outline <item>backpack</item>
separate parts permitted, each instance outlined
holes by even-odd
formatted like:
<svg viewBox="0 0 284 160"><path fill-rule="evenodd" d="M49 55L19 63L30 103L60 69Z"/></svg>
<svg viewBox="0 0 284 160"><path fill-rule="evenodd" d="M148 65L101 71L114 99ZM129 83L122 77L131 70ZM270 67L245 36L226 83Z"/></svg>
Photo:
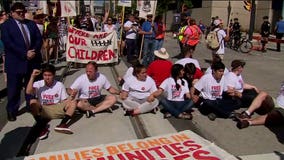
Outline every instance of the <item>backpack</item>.
<svg viewBox="0 0 284 160"><path fill-rule="evenodd" d="M218 37L218 31L220 30L212 30L214 31L210 31L206 37L206 43L208 48L212 50L218 50L220 47L220 43Z"/></svg>

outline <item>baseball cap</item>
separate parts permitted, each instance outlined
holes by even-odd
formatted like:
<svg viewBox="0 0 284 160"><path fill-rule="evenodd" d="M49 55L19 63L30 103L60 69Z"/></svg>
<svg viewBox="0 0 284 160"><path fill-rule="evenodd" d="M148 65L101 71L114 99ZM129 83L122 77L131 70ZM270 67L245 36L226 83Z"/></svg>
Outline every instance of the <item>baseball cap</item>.
<svg viewBox="0 0 284 160"><path fill-rule="evenodd" d="M220 19L215 19L214 21L214 25L217 26L222 23Z"/></svg>

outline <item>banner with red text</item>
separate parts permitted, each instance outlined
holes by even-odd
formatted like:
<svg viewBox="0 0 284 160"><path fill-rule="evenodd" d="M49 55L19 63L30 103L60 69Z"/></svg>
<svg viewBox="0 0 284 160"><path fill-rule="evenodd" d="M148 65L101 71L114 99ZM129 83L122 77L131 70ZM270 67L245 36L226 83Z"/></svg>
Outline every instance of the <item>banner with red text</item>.
<svg viewBox="0 0 284 160"><path fill-rule="evenodd" d="M113 63L118 61L117 48L117 35L115 31L111 32L91 32L83 30L78 29L71 26L68 30L68 37L66 51L66 59L70 62L87 63L90 61L94 61L98 63L98 64Z"/></svg>
<svg viewBox="0 0 284 160"><path fill-rule="evenodd" d="M161 136L153 137L145 139L141 139L116 143L95 146L75 149L60 151L46 153L35 155L30 156L25 158L24 160L77 160L198 160L237 160L234 156L226 152L214 144L204 139L191 131L185 131L177 133Z"/></svg>

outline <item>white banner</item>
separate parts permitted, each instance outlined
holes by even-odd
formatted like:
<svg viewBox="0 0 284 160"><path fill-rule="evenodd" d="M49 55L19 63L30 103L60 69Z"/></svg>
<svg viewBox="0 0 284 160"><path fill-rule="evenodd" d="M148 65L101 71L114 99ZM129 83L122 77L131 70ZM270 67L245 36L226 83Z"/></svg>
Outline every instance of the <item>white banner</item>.
<svg viewBox="0 0 284 160"><path fill-rule="evenodd" d="M132 7L131 6L131 0L119 0L118 2L118 6Z"/></svg>
<svg viewBox="0 0 284 160"><path fill-rule="evenodd" d="M154 0L137 0L137 9L139 12L139 17L147 19L146 18L146 16L149 14L155 15L156 8L157 2L156 0L152 1Z"/></svg>
<svg viewBox="0 0 284 160"><path fill-rule="evenodd" d="M60 1L61 9L61 17L67 17L76 16L76 1Z"/></svg>
<svg viewBox="0 0 284 160"><path fill-rule="evenodd" d="M74 27L70 27L68 30L68 36L66 50L66 60L70 62L87 63L90 61L95 61L99 64L109 63L113 63L118 61L117 48L117 35L115 31L107 33L108 32L91 32L78 29Z"/></svg>
<svg viewBox="0 0 284 160"><path fill-rule="evenodd" d="M139 160L198 160L237 160L234 156L226 152L214 144L204 139L191 131L184 131L178 133L161 136L153 137L145 139L141 139L129 141L115 143L75 149L45 153L36 155L29 156L24 158L24 160Z"/></svg>

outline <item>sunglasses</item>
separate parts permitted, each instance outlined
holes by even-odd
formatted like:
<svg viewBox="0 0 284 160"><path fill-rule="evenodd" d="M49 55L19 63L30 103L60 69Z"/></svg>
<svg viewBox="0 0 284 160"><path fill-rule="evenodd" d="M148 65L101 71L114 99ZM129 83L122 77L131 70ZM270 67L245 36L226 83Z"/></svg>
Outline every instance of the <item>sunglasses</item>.
<svg viewBox="0 0 284 160"><path fill-rule="evenodd" d="M21 10L23 11L13 11L16 12L18 15L23 14L24 14L28 11L25 10Z"/></svg>

